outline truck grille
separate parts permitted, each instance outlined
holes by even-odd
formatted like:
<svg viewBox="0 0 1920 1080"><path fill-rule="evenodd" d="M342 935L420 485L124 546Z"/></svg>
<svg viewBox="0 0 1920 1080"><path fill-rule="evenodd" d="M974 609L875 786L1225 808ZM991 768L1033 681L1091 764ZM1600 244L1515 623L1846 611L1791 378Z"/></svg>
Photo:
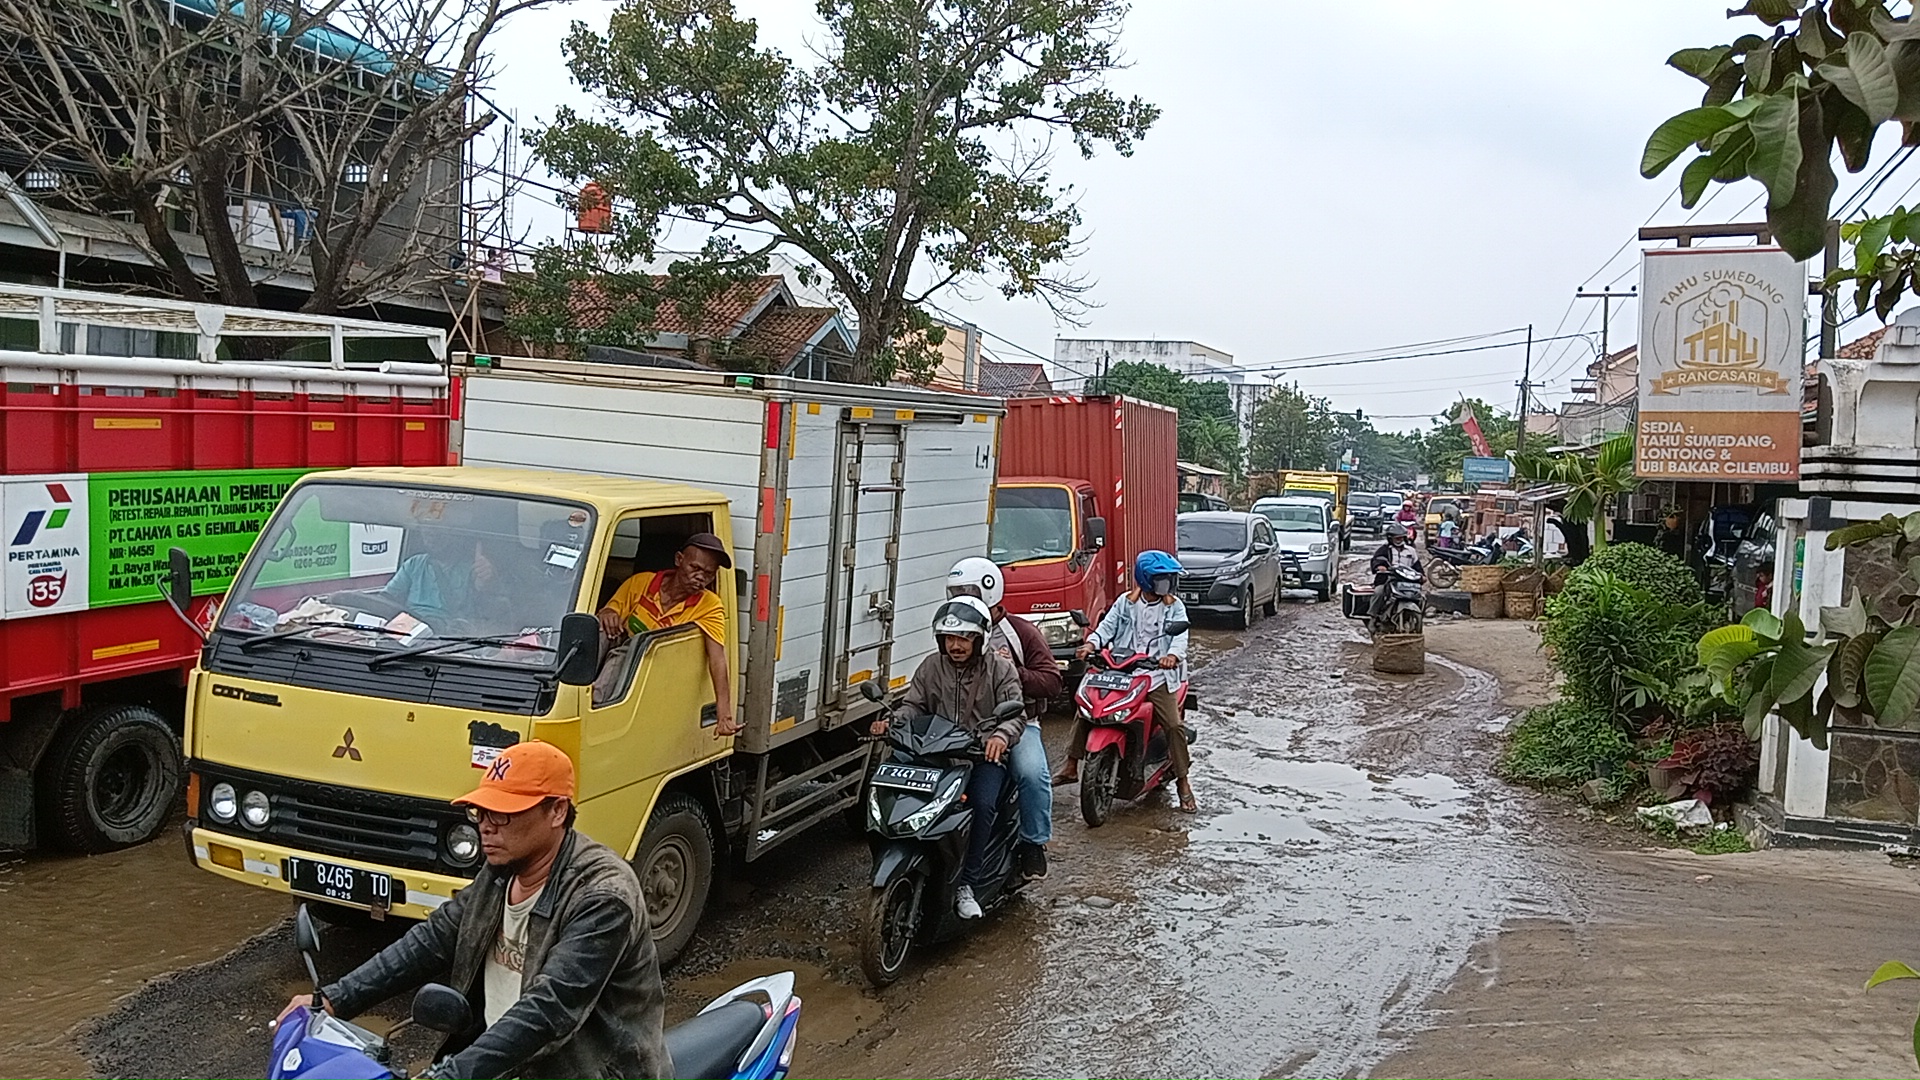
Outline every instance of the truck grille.
<svg viewBox="0 0 1920 1080"><path fill-rule="evenodd" d="M463 819L458 810L444 802L309 782L193 762L189 767L201 775L202 806L195 808L200 827L241 837L257 837L313 853L360 859L386 866L470 877L478 867L455 865L445 859L440 840L445 829ZM267 794L272 813L265 829L256 832L237 824L214 821L206 806L213 787L222 781L233 785L238 793L258 790Z"/></svg>

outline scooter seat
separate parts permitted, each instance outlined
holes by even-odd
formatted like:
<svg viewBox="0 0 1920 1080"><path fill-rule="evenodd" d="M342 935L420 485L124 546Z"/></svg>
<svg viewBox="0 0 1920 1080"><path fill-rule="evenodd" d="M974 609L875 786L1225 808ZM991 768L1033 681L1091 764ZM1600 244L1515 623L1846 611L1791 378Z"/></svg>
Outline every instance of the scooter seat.
<svg viewBox="0 0 1920 1080"><path fill-rule="evenodd" d="M752 1001L736 1000L710 1012L702 1013L665 1031L665 1043L671 1057L676 1076L684 1080L726 1080L734 1075L738 1059L748 1048L768 1018L764 1007Z"/></svg>

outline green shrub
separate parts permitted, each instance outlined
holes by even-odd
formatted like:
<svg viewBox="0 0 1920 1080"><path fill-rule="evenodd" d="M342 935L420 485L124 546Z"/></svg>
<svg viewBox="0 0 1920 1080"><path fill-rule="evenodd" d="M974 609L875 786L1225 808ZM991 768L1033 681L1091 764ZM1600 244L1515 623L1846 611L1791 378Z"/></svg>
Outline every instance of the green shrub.
<svg viewBox="0 0 1920 1080"><path fill-rule="evenodd" d="M1575 786L1597 777L1611 774L1633 759L1632 744L1606 711L1565 699L1529 711L1514 729L1498 766L1501 774L1512 780L1547 787Z"/></svg>
<svg viewBox="0 0 1920 1080"><path fill-rule="evenodd" d="M1563 592L1547 599L1543 638L1563 679L1562 696L1614 719L1621 727L1628 727L1631 713L1644 710L1645 702L1636 700L1636 689L1650 679L1659 684L1676 684L1696 666L1698 637L1721 622L1703 602L1680 604L1661 599L1655 592L1588 563L1571 575Z"/></svg>
<svg viewBox="0 0 1920 1080"><path fill-rule="evenodd" d="M1705 600L1703 589L1693 571L1681 560L1653 547L1633 542L1621 542L1593 552L1571 576L1576 580L1583 575L1607 573L1650 592L1662 602L1679 605L1699 604Z"/></svg>

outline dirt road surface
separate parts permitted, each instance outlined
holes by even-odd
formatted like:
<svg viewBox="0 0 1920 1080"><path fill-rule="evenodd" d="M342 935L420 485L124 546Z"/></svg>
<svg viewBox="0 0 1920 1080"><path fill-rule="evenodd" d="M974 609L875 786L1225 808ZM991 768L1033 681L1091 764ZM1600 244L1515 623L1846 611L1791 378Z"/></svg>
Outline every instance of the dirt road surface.
<svg viewBox="0 0 1920 1080"><path fill-rule="evenodd" d="M669 982L670 1020L683 1017L729 986L774 969L796 969L806 1003L795 1075L1671 1075L1901 1072L1912 995L1897 984L1863 1000L1857 987L1880 958L1920 959L1901 914L1913 902L1914 880L1876 856L1786 852L1712 859L1640 851L1636 835L1579 817L1568 803L1514 790L1489 777L1499 730L1547 692L1536 638L1528 623L1435 623L1427 675L1378 677L1337 605L1295 601L1245 635L1200 632L1195 758L1200 814L1187 818L1160 800L1122 808L1099 830L1080 821L1075 788L1056 788L1053 874L967 939L919 955L909 976L880 994L863 986L855 952L870 860L862 840L833 825L777 851L731 880ZM258 1075L265 1058L265 1023L303 980L277 901L190 870L171 844L144 877L98 873L83 904L60 893L90 861L34 860L0 872L1 903L31 894L47 913L36 926L66 943L52 954L0 938L0 968L34 960L50 968L36 984L76 995L43 1023L15 1022L17 1004L49 1001L1 987L0 1073L70 1070L82 1060L106 1076ZM176 921L141 933L101 925L177 888L199 888ZM386 930L328 932L325 967L342 971L378 948ZM107 1009L141 977L180 969ZM1054 721L1046 734L1056 757L1066 724ZM54 1028L105 1009L64 1038Z"/></svg>

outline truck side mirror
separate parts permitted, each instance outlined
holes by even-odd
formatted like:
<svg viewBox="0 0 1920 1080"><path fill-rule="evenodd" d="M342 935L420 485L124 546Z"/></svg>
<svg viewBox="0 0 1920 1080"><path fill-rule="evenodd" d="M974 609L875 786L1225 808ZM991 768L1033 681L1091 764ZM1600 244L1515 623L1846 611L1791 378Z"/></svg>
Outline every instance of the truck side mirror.
<svg viewBox="0 0 1920 1080"><path fill-rule="evenodd" d="M172 547L168 553L168 566L164 577L155 584L163 598L176 615L203 639L207 636L206 631L192 620L187 610L192 598L191 558L181 547Z"/></svg>
<svg viewBox="0 0 1920 1080"><path fill-rule="evenodd" d="M559 659L558 678L561 684L571 686L590 686L595 680L599 669L601 628L598 618L591 614L575 612L563 616L556 645Z"/></svg>
<svg viewBox="0 0 1920 1080"><path fill-rule="evenodd" d="M465 1031L472 1024L472 1007L460 991L439 983L426 983L417 991L412 1004L411 1015L414 1023L421 1027L448 1034Z"/></svg>
<svg viewBox="0 0 1920 1080"><path fill-rule="evenodd" d="M1104 517L1095 516L1087 519L1086 524L1087 539L1093 549L1103 549L1107 539L1107 523Z"/></svg>

